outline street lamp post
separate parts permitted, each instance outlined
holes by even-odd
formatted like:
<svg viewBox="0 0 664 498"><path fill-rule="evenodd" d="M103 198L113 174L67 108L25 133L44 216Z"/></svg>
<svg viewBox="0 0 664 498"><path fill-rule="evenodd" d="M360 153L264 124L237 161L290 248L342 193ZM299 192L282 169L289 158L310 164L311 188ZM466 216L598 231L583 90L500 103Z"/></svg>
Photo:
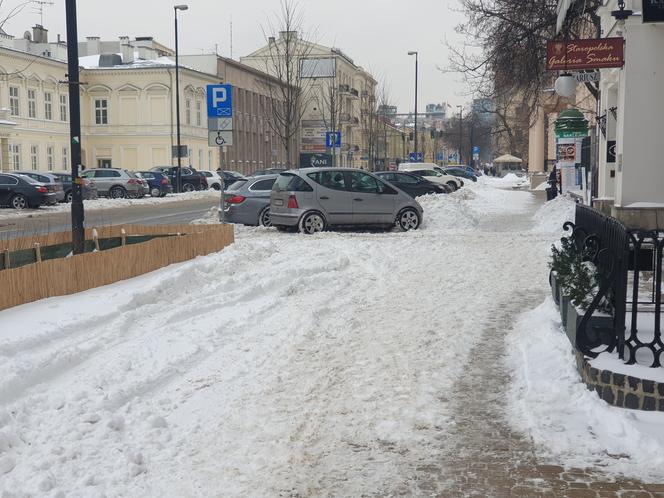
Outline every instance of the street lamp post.
<svg viewBox="0 0 664 498"><path fill-rule="evenodd" d="M84 254L85 244L84 221L84 210L79 167L81 163L81 131L80 108L80 91L78 45L76 0L66 0L67 49L68 55L68 71L67 78L69 93L69 106L70 128L72 191L71 217L72 225L72 254Z"/></svg>
<svg viewBox="0 0 664 498"><path fill-rule="evenodd" d="M415 110L414 133L414 143L416 162L418 155L418 51L409 51L408 54L410 56L415 55Z"/></svg>
<svg viewBox="0 0 664 498"><path fill-rule="evenodd" d="M176 112L177 158L176 181L176 192L181 192L181 134L180 111L179 73L179 51L178 28L178 11L184 11L188 10L188 5L174 5L175 35L175 69L176 91Z"/></svg>
<svg viewBox="0 0 664 498"><path fill-rule="evenodd" d="M459 155L458 159L460 166L462 163L462 158L463 136L463 107L464 106L460 105L455 106L460 110L459 131L460 131L459 148L458 155Z"/></svg>

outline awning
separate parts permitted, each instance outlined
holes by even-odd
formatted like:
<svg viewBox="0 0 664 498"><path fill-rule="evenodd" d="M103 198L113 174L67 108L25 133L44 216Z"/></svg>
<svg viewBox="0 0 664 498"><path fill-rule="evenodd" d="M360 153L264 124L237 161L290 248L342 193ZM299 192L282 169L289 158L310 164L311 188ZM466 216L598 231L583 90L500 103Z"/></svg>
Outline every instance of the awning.
<svg viewBox="0 0 664 498"><path fill-rule="evenodd" d="M522 163L522 159L519 158L509 154L507 154L497 158L492 162L497 163Z"/></svg>

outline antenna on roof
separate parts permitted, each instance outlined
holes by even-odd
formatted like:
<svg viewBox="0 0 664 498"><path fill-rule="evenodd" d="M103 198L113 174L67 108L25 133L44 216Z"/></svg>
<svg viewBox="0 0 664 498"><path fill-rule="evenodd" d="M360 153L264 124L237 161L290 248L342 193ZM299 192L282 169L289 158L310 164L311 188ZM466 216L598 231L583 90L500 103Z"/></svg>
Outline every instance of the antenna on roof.
<svg viewBox="0 0 664 498"><path fill-rule="evenodd" d="M230 20L230 59L233 59L233 26L232 15L231 13Z"/></svg>
<svg viewBox="0 0 664 498"><path fill-rule="evenodd" d="M33 0L33 3L37 6L33 7L34 11L34 12L39 13L40 17L40 25L43 26L44 24L43 18L44 16L44 7L47 5L54 5L54 2L50 0Z"/></svg>

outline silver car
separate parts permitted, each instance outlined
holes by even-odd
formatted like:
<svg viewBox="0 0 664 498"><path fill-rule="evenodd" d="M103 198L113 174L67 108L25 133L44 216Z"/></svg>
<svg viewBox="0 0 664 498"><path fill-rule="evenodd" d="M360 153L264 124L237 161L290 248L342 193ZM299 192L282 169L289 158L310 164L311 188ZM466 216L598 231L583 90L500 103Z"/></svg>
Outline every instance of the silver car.
<svg viewBox="0 0 664 498"><path fill-rule="evenodd" d="M309 234L325 230L328 226L353 225L366 225L391 227L396 226L405 231L419 228L422 222L423 210L419 203L407 194L395 187L384 182L374 175L362 170L343 168L308 168L297 170L291 170L280 174L274 184L270 199L270 212L272 225L281 230L297 230Z"/></svg>
<svg viewBox="0 0 664 498"><path fill-rule="evenodd" d="M231 185L225 193L225 219L227 222L254 226L271 226L270 207L270 197L272 188L278 175L264 175L266 176L252 177L247 179L239 180Z"/></svg>
<svg viewBox="0 0 664 498"><path fill-rule="evenodd" d="M98 169L88 169L81 174L82 177L93 180L97 188L99 195L114 198L135 198L142 197L148 192L149 188L144 180L140 179L132 172L123 169L113 168L100 168Z"/></svg>

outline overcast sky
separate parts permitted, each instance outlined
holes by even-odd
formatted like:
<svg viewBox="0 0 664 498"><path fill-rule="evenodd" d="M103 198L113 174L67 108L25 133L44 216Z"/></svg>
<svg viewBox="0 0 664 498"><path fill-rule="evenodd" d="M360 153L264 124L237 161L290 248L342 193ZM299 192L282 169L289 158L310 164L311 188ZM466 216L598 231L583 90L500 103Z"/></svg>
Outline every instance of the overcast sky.
<svg viewBox="0 0 664 498"><path fill-rule="evenodd" d="M442 73L438 68L447 66L448 52L445 42L461 43L453 28L463 20L463 15L457 12L458 0L299 0L305 16L305 25L317 31L317 38L321 44L340 48L358 64L370 70L378 80L385 80L393 103L399 106L399 112L410 112L414 106L414 58L407 55L408 50L419 50L420 65L419 104L421 112L427 103L449 102L452 106L468 102L459 75ZM174 45L172 5L179 2L188 3L190 10L181 14L180 29L181 53L213 52L216 44L221 55L230 56L230 20L233 20L233 57L237 59L264 45L264 39L261 28L279 7L279 0L244 0L235 2L227 0L78 0L79 40L89 36L99 36L103 39L115 39L119 36L151 36L169 47ZM66 39L64 0L53 0L54 5L44 5L44 23L53 41L59 33ZM28 8L5 25L5 31L19 37L41 19L35 9ZM20 0L5 0L3 10L18 4Z"/></svg>

